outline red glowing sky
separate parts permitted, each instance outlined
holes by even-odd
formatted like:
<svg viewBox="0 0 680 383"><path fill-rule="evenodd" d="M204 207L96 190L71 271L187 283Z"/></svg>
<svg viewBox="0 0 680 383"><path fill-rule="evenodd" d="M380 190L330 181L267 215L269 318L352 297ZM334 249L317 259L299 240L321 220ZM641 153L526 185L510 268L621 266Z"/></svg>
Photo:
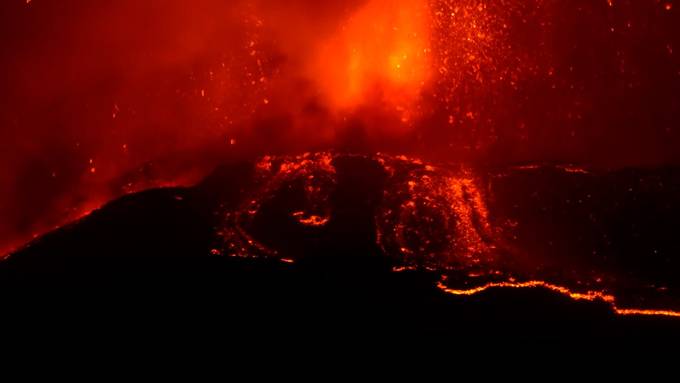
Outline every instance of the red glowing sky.
<svg viewBox="0 0 680 383"><path fill-rule="evenodd" d="M611 167L680 164L680 58L679 5L669 0L354 0L345 1L205 0L122 0L107 2L88 0L10 0L0 3L0 83L3 90L0 105L0 167L0 248L9 247L125 192L162 184L189 183L203 176L223 157L332 148L407 152L442 160L505 164L527 161L561 161Z"/></svg>

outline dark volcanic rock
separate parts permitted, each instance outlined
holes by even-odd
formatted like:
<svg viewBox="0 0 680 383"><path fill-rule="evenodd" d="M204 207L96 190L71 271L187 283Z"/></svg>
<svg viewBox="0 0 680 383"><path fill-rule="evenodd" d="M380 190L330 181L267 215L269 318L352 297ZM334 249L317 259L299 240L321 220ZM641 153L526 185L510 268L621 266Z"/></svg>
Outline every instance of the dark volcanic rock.
<svg viewBox="0 0 680 383"><path fill-rule="evenodd" d="M494 289L469 297L449 296L436 287L441 272L423 269L396 273L391 268L402 263L401 254L387 254L379 244L375 218L389 199L383 199L394 171L372 157L336 156L332 163L334 174L327 193L306 195L308 184L296 184L300 177L284 178L275 188L260 195L257 213L242 223L249 236L277 253L252 258L228 256L230 236L224 236L226 215L249 205L248 199L262 190L263 180L255 163L226 164L196 187L151 190L116 200L80 220L38 239L0 264L0 295L7 314L2 321L48 318L60 321L66 326L101 326L126 318L123 325L139 331L154 322L209 331L226 328L263 333L367 332L484 337L513 337L584 338L592 336L667 336L680 334L680 320L615 316L609 305L599 302L579 302L543 289ZM525 222L516 232L514 247L524 242L537 252L550 241L577 253L599 268L615 263L617 271L631 265L641 270L641 278L657 278L667 284L678 283L678 254L664 264L655 259L633 260L632 253L652 246L659 251L671 252L678 247L670 228L677 217L677 171L648 174L570 175L553 169L511 171L495 178L487 193L494 225L508 217ZM301 209L330 214L324 225L303 225L290 213ZM590 259L582 253L597 248L615 260ZM665 182L659 191L651 189L645 178ZM603 248L601 232L606 232L610 247ZM626 195L635 187L635 205ZM623 224L641 222L636 231ZM292 265L279 259L295 259ZM86 325L77 318L89 317Z"/></svg>

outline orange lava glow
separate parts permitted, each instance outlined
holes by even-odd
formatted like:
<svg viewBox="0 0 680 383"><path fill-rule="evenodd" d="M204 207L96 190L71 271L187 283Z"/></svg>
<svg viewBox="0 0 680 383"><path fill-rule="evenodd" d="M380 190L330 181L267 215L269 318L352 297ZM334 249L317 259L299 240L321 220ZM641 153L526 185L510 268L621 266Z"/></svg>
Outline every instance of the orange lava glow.
<svg viewBox="0 0 680 383"><path fill-rule="evenodd" d="M3 167L0 177L0 248L15 247L37 233L71 219L64 211L118 197L121 179L134 172L154 187L155 171L167 172L171 179L191 174L200 178L224 158L235 153L256 156L331 149L404 152L439 160L509 164L554 161L620 166L679 163L678 97L677 10L670 2L617 1L613 2L579 0L569 4L543 0L361 0L315 1L235 0L165 1L163 8L147 2L124 0L94 6L85 0L61 1L2 1L0 15L8 37L0 53L5 92L0 113L0 141L8 144L0 154Z"/></svg>
<svg viewBox="0 0 680 383"><path fill-rule="evenodd" d="M485 263L491 260L493 245L490 241L493 235L484 198L476 180L471 171L465 168L456 171L452 171L426 164L420 159L403 156L391 157L382 154L378 159L389 173L394 173L400 167L410 167L405 181L397 181L386 193L386 199L398 203L398 209L388 208L380 213L378 241L385 251L400 253L404 262L421 266L444 267Z"/></svg>
<svg viewBox="0 0 680 383"><path fill-rule="evenodd" d="M284 219L305 234L333 227L331 191L338 181L333 164L335 151L369 156L383 166L386 174L385 205L375 216L377 247L396 260L394 270L427 269L489 277L470 290L454 290L440 282L439 289L454 295L474 295L492 288L544 288L577 300L604 301L619 315L656 315L680 317L679 311L618 308L628 295L584 277L566 279L561 268L552 277L532 269L513 282L508 264L525 255L507 246L505 226L524 226L520 221L495 219L492 192L485 187L487 169L540 171L545 163L584 182L598 176L597 169L680 167L680 32L680 13L672 1L605 0L351 0L329 1L305 0L167 0L160 4L135 0L110 2L17 0L0 2L0 24L6 37L0 47L0 88L0 143L0 258L40 235L82 218L108 202L127 194L158 187L194 185L225 161L258 158L253 191L235 210L225 212L224 249L214 249L214 255L253 257L263 255L294 262L250 233L265 205L282 190L302 190L300 200L285 207ZM514 268L540 266L536 258L526 257ZM577 286L590 286L584 294L570 289ZM372 155L382 151L409 156ZM674 193L672 184L657 189ZM660 260L667 255L648 249ZM536 201L550 197L535 192ZM612 238L601 239L609 250Z"/></svg>
<svg viewBox="0 0 680 383"><path fill-rule="evenodd" d="M430 48L429 49L431 20L429 14L428 2L424 0L373 0L368 2L341 25L339 32L321 43L316 59L312 60L311 67L312 77L319 81L320 89L333 106L339 109L355 108L369 103L384 102L401 112L404 123L412 117L412 108L420 95L420 91L431 77Z"/></svg>
<svg viewBox="0 0 680 383"><path fill-rule="evenodd" d="M335 170L332 165L333 155L327 151L319 153L306 153L301 155L280 157L272 156L267 156L256 163L258 185L251 198L235 211L226 213L227 226L219 233L227 247L224 253L229 256L250 258L248 257L267 256L283 260L277 250L257 241L251 234L249 230L260 211L264 202L283 189L290 188L297 182L301 181L304 198L303 210L295 210L290 212L289 216L299 224L309 227L324 227L330 219L330 211L329 194L335 182Z"/></svg>
<svg viewBox="0 0 680 383"><path fill-rule="evenodd" d="M329 221L330 217L323 217L316 215L308 215L304 212L296 212L292 214L301 224L309 226L324 226Z"/></svg>
<svg viewBox="0 0 680 383"><path fill-rule="evenodd" d="M460 296L471 296L493 289L511 289L542 288L568 297L577 301L605 302L617 315L638 315L680 317L679 311L642 308L618 307L616 295L606 292L609 285L580 292L572 286L581 285L557 275L552 282L542 280L516 281L515 274L524 272L521 268L512 270L512 253L508 253L497 233L500 229L494 226L480 182L471 169L464 168L452 169L431 165L417 158L379 154L372 158L384 167L387 177L387 185L383 195L385 207L376 213L377 242L384 254L394 260L393 272L424 270L443 275L436 287L447 293ZM300 225L322 229L334 215L329 197L336 185L334 160L338 155L330 151L289 157L267 156L257 164L260 180L256 195L237 211L226 213L227 223L221 234L227 247L225 254L245 258L261 256L278 259L285 263L295 263L295 253L288 257L274 245L261 243L252 235L253 225L264 203L284 191L298 186L304 198L299 210L291 210L288 215ZM448 287L449 275L466 275L465 280L479 286L474 288L456 289ZM588 173L585 169L567 166L559 168L570 173Z"/></svg>
<svg viewBox="0 0 680 383"><path fill-rule="evenodd" d="M599 300L610 303L614 303L615 299L612 295L605 294L601 292L591 291L584 293L573 292L569 289L542 281L514 282L501 282L491 283L478 287L464 290L447 288L445 284L440 281L437 286L439 288L447 293L455 295L465 295L470 296L495 288L514 288L518 289L525 288L544 288L570 297L575 300L580 300L595 301Z"/></svg>
<svg viewBox="0 0 680 383"><path fill-rule="evenodd" d="M568 297L574 300L601 301L609 304L614 312L619 315L636 315L657 316L676 317L680 318L680 311L628 308L621 308L617 307L615 297L611 295L598 291L588 291L584 293L573 291L565 287L542 281L512 282L503 282L489 283L478 287L467 289L456 289L448 288L442 281L438 281L437 287L444 292L450 294L460 296L472 296L486 291L491 289L500 288L525 289L526 288L542 288Z"/></svg>

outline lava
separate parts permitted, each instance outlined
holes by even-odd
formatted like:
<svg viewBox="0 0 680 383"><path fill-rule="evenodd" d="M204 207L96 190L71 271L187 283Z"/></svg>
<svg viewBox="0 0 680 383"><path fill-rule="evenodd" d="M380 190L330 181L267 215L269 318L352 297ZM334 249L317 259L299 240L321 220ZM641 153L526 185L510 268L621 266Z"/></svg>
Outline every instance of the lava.
<svg viewBox="0 0 680 383"><path fill-rule="evenodd" d="M680 317L680 311L647 309L625 308L619 308L616 304L616 300L614 296L598 291L590 291L583 293L575 292L565 287L553 284L543 281L530 281L526 282L505 282L491 283L481 286L465 290L447 288L444 283L438 282L437 287L444 292L450 294L460 296L469 296L481 293L493 288L511 288L515 289L536 288L541 288L567 296L573 300L600 301L608 303L614 312L619 315L650 316Z"/></svg>
<svg viewBox="0 0 680 383"><path fill-rule="evenodd" d="M262 255L277 256L277 251L269 246L258 241L250 234L263 204L271 201L277 193L287 189L299 188L303 196L297 207L304 207L303 211L292 208L288 213L288 217L305 226L318 227L324 226L329 220L330 212L329 195L332 191L335 183L335 170L332 165L332 155L328 153L322 153L312 154L308 153L300 156L279 158L271 156L266 156L256 164L257 174L257 185L250 198L235 211L225 211L226 224L221 234L226 245L225 254L232 256L244 256L248 257Z"/></svg>
<svg viewBox="0 0 680 383"><path fill-rule="evenodd" d="M425 164L421 161L402 156L394 158L385 156L378 159L392 176L388 188L385 193L386 207L380 214L378 240L385 251L389 253L398 252L407 263L439 265L453 265L459 263L481 263L490 253L493 246L489 238L493 235L481 192L470 170L463 168L456 172Z"/></svg>
<svg viewBox="0 0 680 383"><path fill-rule="evenodd" d="M406 1L384 0L374 0L367 3L343 23L338 34L321 43L317 58L313 62L313 78L319 82L321 90L333 106L343 109L365 105L375 101L387 103L401 114L401 119L405 122L414 117L413 109L419 98L422 89L431 77L431 67L429 53L431 19L426 0Z"/></svg>
<svg viewBox="0 0 680 383"><path fill-rule="evenodd" d="M380 190L382 195L375 209L368 207L366 211L373 211L375 242L381 252L375 256L389 258L394 272L421 270L442 275L436 287L451 295L475 295L494 288L543 288L575 300L602 301L609 305L615 313L622 315L647 315L680 316L678 310L641 308L621 303L626 293L637 288L648 304L655 307L656 293L645 291L644 282L631 280L613 269L603 269L594 276L580 271L574 279L569 270L575 266L576 259L565 260L566 264L558 264L558 271L540 267L540 257L509 243L505 238L514 237L517 225L499 224L507 221L488 205L488 198L474 169L453 165L433 165L416 158L379 154L372 156L320 152L286 157L268 156L258 162L255 191L244 205L221 213L226 218L219 234L224 248L216 253L242 257L268 257L291 263L310 257L323 257L323 248L318 248L318 242L333 236L334 226L358 206L338 204L341 183L336 165L348 159L358 159L357 171L371 164L378 164L385 177ZM572 167L556 166L556 171L563 171L566 177L578 177L590 173L584 169L573 171ZM342 241L350 242L367 233L342 230ZM585 268L596 269L600 267L594 258L585 260ZM528 171L525 166L516 170L521 173ZM544 167L530 167L540 172ZM361 201L353 199L352 205Z"/></svg>
<svg viewBox="0 0 680 383"><path fill-rule="evenodd" d="M169 1L161 7L129 0L104 5L75 0L67 4L13 0L2 3L3 44L0 53L5 93L0 114L3 171L0 175L0 248L27 242L34 234L65 223L74 216L66 213L122 196L120 180L134 173L149 187L167 182L188 185L184 180L199 180L225 158L327 149L403 152L442 161L502 164L551 161L609 167L679 164L677 124L678 100L677 10L670 1L658 2L580 0L566 4L542 0L355 0L320 2L297 0L283 4L271 0L222 2L217 0Z"/></svg>
<svg viewBox="0 0 680 383"><path fill-rule="evenodd" d="M643 180L622 199L608 204L613 187L597 193L585 192L604 169L665 169L680 166L680 102L679 15L673 1L419 0L274 1L169 0L159 4L127 0L104 4L78 0L64 2L13 0L0 3L0 71L4 73L0 106L0 164L0 248L3 254L116 198L137 191L170 185L193 185L222 163L236 159L260 158L250 196L237 207L224 207L223 246L216 253L238 256L266 256L295 261L283 238L265 239L262 227L270 215L294 228L288 237L305 251L305 236L322 236L335 225L334 196L340 182L333 162L342 152L356 153L380 164L386 181L374 217L376 247L397 264L394 268L438 270L448 277L447 293L473 294L495 287L542 287L578 299L603 299L619 313L673 315L673 311L620 308L625 282L644 292L623 295L647 297L657 275L640 265L641 280L624 281L626 273L609 267L616 255L629 249L612 246L612 236L639 238L642 224L625 220L646 215L625 204L655 189L663 196L674 195L674 184ZM575 198L549 186L527 192L530 203L521 205L497 194L521 195L525 188L521 176L514 187L490 189L497 171L547 174L546 186L555 179L552 169L574 177ZM650 268L665 269L669 258L645 243L633 249L656 263ZM543 214L577 212L584 221L564 222L556 218L548 230ZM626 254L618 268L636 265ZM668 218L668 228L659 229L659 239L676 224ZM672 203L647 204L665 212ZM585 233L573 228L591 224L595 230ZM598 203L611 215L597 216ZM280 207L282 192L292 198ZM407 153L403 157L368 153ZM547 200L558 206L538 206Z"/></svg>

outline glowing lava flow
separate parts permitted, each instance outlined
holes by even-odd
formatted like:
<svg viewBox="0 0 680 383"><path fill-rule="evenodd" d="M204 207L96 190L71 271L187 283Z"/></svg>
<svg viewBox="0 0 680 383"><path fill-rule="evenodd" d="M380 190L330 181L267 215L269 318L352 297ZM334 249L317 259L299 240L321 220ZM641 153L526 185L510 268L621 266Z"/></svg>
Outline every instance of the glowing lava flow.
<svg viewBox="0 0 680 383"><path fill-rule="evenodd" d="M566 296L574 300L597 301L608 303L614 312L619 315L638 315L675 317L680 318L680 311L630 308L619 308L616 304L616 300L614 296L598 291L588 291L584 293L575 292L565 287L542 281L512 282L501 282L489 283L478 287L467 289L456 289L448 288L442 281L438 281L437 287L444 292L450 294L458 296L470 296L478 294L494 288L510 288L514 289L541 288Z"/></svg>
<svg viewBox="0 0 680 383"><path fill-rule="evenodd" d="M522 263L515 259L519 253L507 247L503 240L504 231L512 228L499 227L498 217L491 217L481 182L471 169L428 165L419 159L381 154L373 156L354 156L324 152L293 157L266 157L256 164L258 183L254 196L235 212L226 212L226 224L221 234L225 246L223 254L240 257L269 257L293 264L305 254L318 255L318 250L307 251L290 244L296 241L314 243L328 234L329 227L337 227L336 215L346 214L334 202L334 194L341 183L336 167L336 160L351 157L360 159L362 165L379 164L386 175L382 198L375 212L376 241L384 256L392 261L393 271L424 270L442 275L437 287L447 293L459 296L472 296L494 288L521 289L542 288L577 301L605 302L617 315L638 315L680 317L679 311L628 307L624 308L617 305L618 284L603 285L599 279L590 280L579 273L579 280L574 280L565 272L552 273L533 270L536 260L529 256L529 263ZM283 239L269 236L272 225L285 226ZM478 286L470 288L451 288L453 279L465 286ZM583 173L587 170L564 167L566 173ZM573 288L577 286L590 286L584 292ZM552 275L551 281L545 280L546 275ZM342 240L350 241L355 238L346 237Z"/></svg>
<svg viewBox="0 0 680 383"><path fill-rule="evenodd" d="M324 217L316 215L311 215L307 216L307 215L304 211L300 211L292 214L292 216L296 217L301 224L309 226L323 226L328 223L329 219L328 217Z"/></svg>
<svg viewBox="0 0 680 383"><path fill-rule="evenodd" d="M267 256L281 259L277 250L266 245L255 239L251 232L252 228L261 212L263 205L275 198L276 194L286 190L300 189L304 197L301 205L289 212L289 217L299 224L308 227L324 227L330 219L329 195L335 184L335 170L332 165L333 155L323 152L314 154L308 153L298 156L281 157L269 156L264 157L255 165L256 171L257 185L252 197L235 211L224 212L227 225L218 234L222 239L225 245L223 250L214 249L214 253L237 257L248 257ZM294 260L283 258L285 262L290 263Z"/></svg>
<svg viewBox="0 0 680 383"><path fill-rule="evenodd" d="M501 282L489 283L485 285L465 290L448 288L442 281L438 281L437 287L443 291L450 294L471 296L488 290L494 288L544 288L569 297L575 300L581 300L594 301L599 300L610 303L615 303L615 298L611 295L596 291L590 291L583 293L574 292L564 287L559 286L543 281L513 282Z"/></svg>
<svg viewBox="0 0 680 383"><path fill-rule="evenodd" d="M218 234L224 247L212 251L213 255L226 255L245 258L268 257L286 263L294 263L303 256L324 253L315 245L331 237L346 241L357 240L352 236L366 234L360 231L347 231L345 225L339 232L328 231L338 227L338 217L347 214L346 207L336 203L338 189L344 190L348 170L336 166L349 158L356 160L351 171L364 172L368 165L380 165L385 174L385 183L381 185L382 198L370 212L375 220L375 237L368 236L393 263L393 272L424 270L442 276L436 287L445 293L457 296L472 296L493 289L542 289L565 296L576 301L603 302L617 315L658 316L680 318L680 311L619 306L617 299L624 300L630 296L616 284L592 286L591 281L586 281L587 290L577 291L575 282L563 272L557 274L535 273L521 265L513 263L513 255L500 240L498 224L487 206L488 200L479 186L480 182L471 169L428 165L419 159L379 154L374 156L344 155L326 152L283 157L268 156L255 163L254 188L235 210L224 211L225 225ZM455 278L464 286L477 286L468 288L453 288L449 282ZM587 170L564 168L566 173L582 173ZM357 220L347 220L346 225L355 225Z"/></svg>
<svg viewBox="0 0 680 383"><path fill-rule="evenodd" d="M398 260L408 265L426 266L435 268L466 267L479 264L487 264L493 257L494 245L491 240L493 234L483 196L471 171L465 168L454 171L424 164L421 160L400 156L392 157L378 154L378 159L390 175L385 195L384 207L380 211L378 219L378 241L386 254L399 254Z"/></svg>

